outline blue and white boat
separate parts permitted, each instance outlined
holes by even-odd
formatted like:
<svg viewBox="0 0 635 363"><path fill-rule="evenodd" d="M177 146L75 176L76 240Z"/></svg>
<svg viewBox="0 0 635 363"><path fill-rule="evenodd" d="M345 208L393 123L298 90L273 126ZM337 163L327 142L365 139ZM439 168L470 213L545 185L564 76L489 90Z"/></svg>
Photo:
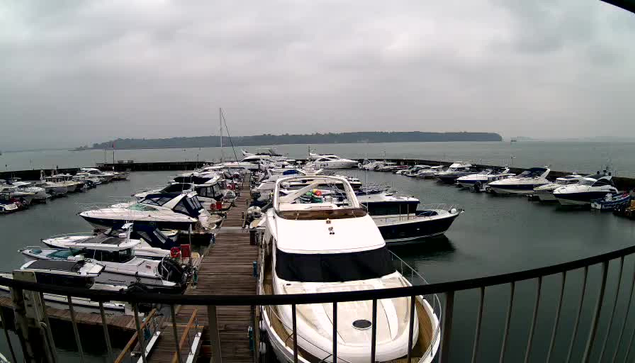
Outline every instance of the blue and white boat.
<svg viewBox="0 0 635 363"><path fill-rule="evenodd" d="M611 175L596 174L592 176L587 176L582 179L579 184L568 186L564 186L557 189L552 193L561 205L572 206L587 206L591 204L591 201L603 198L608 194L618 193L618 189L614 186Z"/></svg>
<svg viewBox="0 0 635 363"><path fill-rule="evenodd" d="M550 173L550 169L546 167L542 168L540 166L526 170L517 176L495 181L490 183L489 186L492 191L498 194L516 194L525 195L533 193L535 188L550 183L547 177Z"/></svg>
<svg viewBox="0 0 635 363"><path fill-rule="evenodd" d="M552 183L547 184L534 188L534 192L533 195L537 197L540 201L545 202L553 202L557 201L557 200L553 193L555 190L561 187L566 186L578 184L583 178L583 176L578 174L572 174L562 177L558 178Z"/></svg>
<svg viewBox="0 0 635 363"><path fill-rule="evenodd" d="M607 194L604 198L591 201L591 208L603 211L611 211L629 204L633 198L630 194L626 192L624 193L619 193Z"/></svg>

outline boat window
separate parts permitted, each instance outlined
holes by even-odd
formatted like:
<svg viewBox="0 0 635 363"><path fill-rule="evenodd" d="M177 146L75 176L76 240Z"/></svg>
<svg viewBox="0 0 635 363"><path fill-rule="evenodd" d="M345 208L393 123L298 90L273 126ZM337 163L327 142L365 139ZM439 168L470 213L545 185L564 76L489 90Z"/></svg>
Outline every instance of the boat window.
<svg viewBox="0 0 635 363"><path fill-rule="evenodd" d="M172 200L174 196L156 195L151 195L146 197L139 203L151 205L161 206Z"/></svg>
<svg viewBox="0 0 635 363"><path fill-rule="evenodd" d="M387 249L383 247L378 249L367 251L347 253L319 254L307 254L287 253L277 249L276 254L276 274L282 279L289 281L312 282L338 282L373 279L388 275L396 271Z"/></svg>
<svg viewBox="0 0 635 363"><path fill-rule="evenodd" d="M598 180L592 185L597 187L598 186L613 185L611 180L603 178Z"/></svg>
<svg viewBox="0 0 635 363"><path fill-rule="evenodd" d="M185 203L186 198L184 198L174 207L174 211L180 213L184 214L189 215L190 213Z"/></svg>
<svg viewBox="0 0 635 363"><path fill-rule="evenodd" d="M108 262L124 263L129 261L134 258L134 254L133 249L129 248L124 250L116 251L87 250L87 256L94 256L95 259L99 261Z"/></svg>
<svg viewBox="0 0 635 363"><path fill-rule="evenodd" d="M155 211L156 209L156 208L146 205L137 203L130 206L128 209L138 211Z"/></svg>
<svg viewBox="0 0 635 363"><path fill-rule="evenodd" d="M580 185L591 186L596 182L596 180L587 178L580 180Z"/></svg>

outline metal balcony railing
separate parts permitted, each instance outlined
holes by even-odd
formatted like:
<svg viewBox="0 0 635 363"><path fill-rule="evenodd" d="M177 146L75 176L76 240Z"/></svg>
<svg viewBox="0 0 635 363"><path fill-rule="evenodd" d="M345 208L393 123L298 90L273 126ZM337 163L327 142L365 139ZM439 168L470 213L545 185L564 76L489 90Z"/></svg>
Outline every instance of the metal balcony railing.
<svg viewBox="0 0 635 363"><path fill-rule="evenodd" d="M575 322L565 336L569 340L565 362L571 362L573 356L581 354L580 362L599 361L614 361L621 355L626 363L630 361L635 334L635 328L629 320L635 282L635 269L625 269L625 259L635 253L635 246L591 257L544 267L492 276L430 284L414 284L410 287L375 290L312 294L275 295L176 295L96 291L0 278L0 284L11 288L14 294L20 295L29 290L40 294L55 294L67 297L69 305L75 338L79 352L83 354L75 319L73 298L87 298L99 303L108 355L114 357L110 343L103 303L110 301L121 301L131 305L135 321L137 336L142 337L136 349L127 349L137 353L140 362L146 362L147 344L154 334L148 334L147 328L154 325L151 314L141 321L138 308L139 304L160 304L173 310L176 305L190 305L207 307L211 349L215 361L221 362L219 330L215 307L226 306L248 306L253 308L290 305L295 313L297 305L306 304L331 303L335 308L338 303L357 301L372 301L375 313L378 300L402 297L409 297L413 303L415 298L422 296L438 305L440 313L441 301L436 299L435 294L442 295L444 316L441 322L441 338L438 362L448 362L452 352L450 348L453 335L453 320L456 292L468 290L478 290L478 306L473 341L471 345L471 362L478 359L484 318L485 297L487 289L498 286L507 288L510 293L507 305L501 346L497 355L502 363L508 353L510 327L513 319L512 309L519 298L517 288L519 281L535 281L535 295L525 293L533 303L529 331L524 349L524 362L530 361L535 339L541 301L543 282L547 277L558 276L560 281L557 294L552 301L556 307L555 313L549 321L550 327L542 330L549 339L545 362L554 361L554 350L558 333L563 327L560 320L564 312L563 297L568 286L581 289L575 309ZM175 348L176 361L188 361L188 357L196 354L192 349L194 339L200 339L201 326L195 316L187 325L189 330L177 338ZM396 257L395 262L406 277L415 280L421 277L410 266ZM374 361L376 333L373 329L371 338L369 360ZM295 348L298 337L294 323L290 329ZM54 344L50 333L45 343L53 346L41 347L53 352ZM590 278L590 270L600 266L599 278ZM582 273L582 282L569 277L574 270ZM575 343L578 337L584 337L584 346L581 350ZM337 361L337 341L334 342L332 361ZM583 309L590 299L595 300L592 309ZM43 327L50 326L46 313L42 318ZM609 274L609 265L612 261L616 273ZM176 318L172 322L175 336L177 335ZM626 276L625 270L634 272L632 276ZM580 323L590 317L590 323ZM254 321L254 330L259 325ZM619 305L620 314L616 314Z"/></svg>

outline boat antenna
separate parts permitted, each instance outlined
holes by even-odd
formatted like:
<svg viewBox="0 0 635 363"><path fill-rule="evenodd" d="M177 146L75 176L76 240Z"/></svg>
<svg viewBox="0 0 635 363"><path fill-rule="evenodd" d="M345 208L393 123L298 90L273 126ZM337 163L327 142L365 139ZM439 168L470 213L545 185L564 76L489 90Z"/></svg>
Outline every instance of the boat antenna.
<svg viewBox="0 0 635 363"><path fill-rule="evenodd" d="M224 158L223 143L223 132L222 113L222 108L219 108L219 123L220 143L221 155L220 162L222 163Z"/></svg>
<svg viewBox="0 0 635 363"><path fill-rule="evenodd" d="M224 115L224 113L221 108L220 110L222 122L223 122L225 127L225 131L226 131L235 157L235 161L238 161L236 151L233 144L233 141L230 134L229 135L229 130L226 123L226 119Z"/></svg>

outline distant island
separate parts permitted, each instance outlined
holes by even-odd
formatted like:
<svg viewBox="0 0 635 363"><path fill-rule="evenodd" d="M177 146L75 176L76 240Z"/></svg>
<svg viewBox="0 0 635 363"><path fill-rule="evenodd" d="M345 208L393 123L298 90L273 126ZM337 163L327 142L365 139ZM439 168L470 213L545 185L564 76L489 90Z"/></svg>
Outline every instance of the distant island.
<svg viewBox="0 0 635 363"><path fill-rule="evenodd" d="M503 141L502 137L498 133L475 132L447 132L443 133L431 132L362 132L298 134L294 135L288 134L279 135L265 134L261 135L232 137L231 140L234 146L251 146L297 144L327 144L350 143L382 143L405 142L462 142ZM201 136L199 137L181 137L150 139L118 139L76 148L75 150L104 149L154 149L220 147L220 136ZM225 138L224 146L231 143Z"/></svg>

